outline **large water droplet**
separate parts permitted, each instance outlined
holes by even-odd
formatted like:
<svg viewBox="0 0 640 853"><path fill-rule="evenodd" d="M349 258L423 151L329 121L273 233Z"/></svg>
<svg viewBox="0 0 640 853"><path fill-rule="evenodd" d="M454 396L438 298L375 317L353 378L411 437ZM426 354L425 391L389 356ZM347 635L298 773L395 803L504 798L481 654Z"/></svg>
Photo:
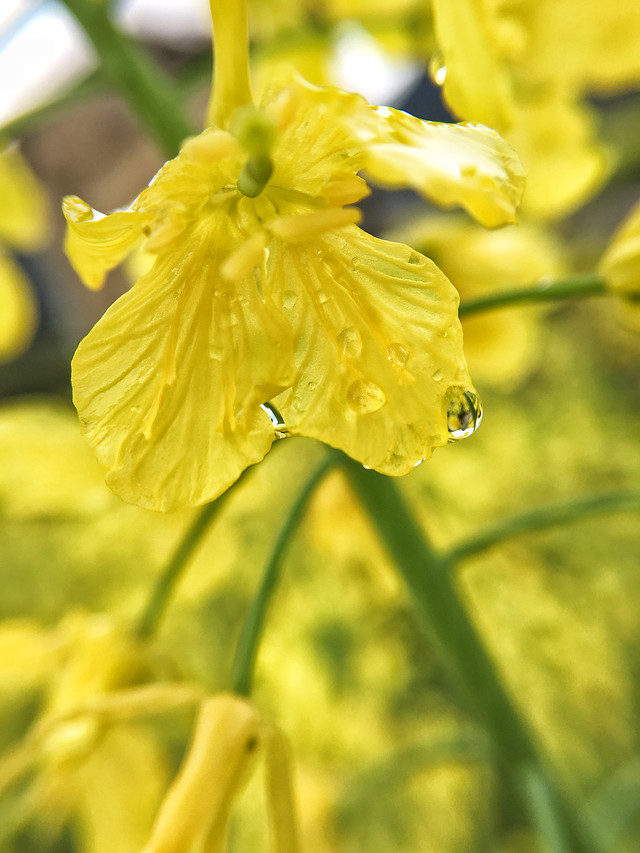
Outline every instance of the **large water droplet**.
<svg viewBox="0 0 640 853"><path fill-rule="evenodd" d="M346 327L341 331L337 337L337 341L339 349L342 355L351 358L356 357L362 352L362 341L359 331L353 327Z"/></svg>
<svg viewBox="0 0 640 853"><path fill-rule="evenodd" d="M290 434L282 415L276 407L271 402L264 402L260 407L267 415L273 426L276 438L278 439L285 438Z"/></svg>
<svg viewBox="0 0 640 853"><path fill-rule="evenodd" d="M386 352L387 358L394 368L401 370L405 368L409 355L407 350L401 343L392 343L387 348Z"/></svg>
<svg viewBox="0 0 640 853"><path fill-rule="evenodd" d="M351 408L361 414L366 414L374 412L378 410L384 406L386 402L386 396L380 387L370 381L362 379L353 382L349 387L347 391L347 401Z"/></svg>
<svg viewBox="0 0 640 853"><path fill-rule="evenodd" d="M435 51L431 56L428 65L428 72L431 79L437 86L442 86L446 80L447 72L447 68L442 53L439 51Z"/></svg>
<svg viewBox="0 0 640 853"><path fill-rule="evenodd" d="M447 408L447 424L450 442L463 439L473 434L481 424L483 416L482 404L479 398L474 392L467 390L454 389Z"/></svg>

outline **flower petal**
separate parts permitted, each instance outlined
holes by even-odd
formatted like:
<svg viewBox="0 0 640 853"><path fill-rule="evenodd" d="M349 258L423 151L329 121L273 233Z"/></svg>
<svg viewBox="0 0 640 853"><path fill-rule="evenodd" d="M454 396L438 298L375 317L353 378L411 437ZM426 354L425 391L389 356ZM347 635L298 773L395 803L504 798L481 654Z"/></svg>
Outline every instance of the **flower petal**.
<svg viewBox="0 0 640 853"><path fill-rule="evenodd" d="M254 272L231 284L219 274L222 247L232 252L236 241L227 218L204 220L199 227L186 233L179 250L159 257L151 271L113 305L81 343L72 362L74 398L86 436L100 461L110 469L106 482L123 499L148 508L166 510L207 502L222 493L247 466L262 459L274 439L273 427L259 405L292 383L293 371L291 332L283 317L259 293Z"/></svg>
<svg viewBox="0 0 640 853"><path fill-rule="evenodd" d="M16 358L28 347L34 335L38 320L38 309L29 282L20 269L9 257L0 251L0 363Z"/></svg>
<svg viewBox="0 0 640 853"><path fill-rule="evenodd" d="M0 206L0 238L11 246L24 251L37 251L42 248L49 230L48 217L49 211L45 193L16 146L9 146L0 152L0 198L3 202Z"/></svg>
<svg viewBox="0 0 640 853"><path fill-rule="evenodd" d="M290 432L316 438L341 449L365 465L386 474L403 475L448 440L446 417L447 395L451 387L471 387L462 351L462 335L457 315L458 296L453 287L432 262L406 246L373 238L353 225L296 248L295 252L277 245L271 250L272 278L287 284L276 296L293 326L298 374L294 386L275 400Z"/></svg>
<svg viewBox="0 0 640 853"><path fill-rule="evenodd" d="M378 183L388 187L411 187L442 208L462 206L484 226L493 227L516 221L516 210L524 190L524 170L514 149L494 131L480 124L447 124L423 121L401 111L381 107L377 110L384 121L383 131L368 147L366 173Z"/></svg>
<svg viewBox="0 0 640 853"><path fill-rule="evenodd" d="M63 211L68 223L68 228L65 243L65 251L72 265L87 287L96 290L102 287L107 273L127 256L142 236L146 218L134 210L118 211L106 216L94 210L81 199L76 196L66 196L63 202Z"/></svg>

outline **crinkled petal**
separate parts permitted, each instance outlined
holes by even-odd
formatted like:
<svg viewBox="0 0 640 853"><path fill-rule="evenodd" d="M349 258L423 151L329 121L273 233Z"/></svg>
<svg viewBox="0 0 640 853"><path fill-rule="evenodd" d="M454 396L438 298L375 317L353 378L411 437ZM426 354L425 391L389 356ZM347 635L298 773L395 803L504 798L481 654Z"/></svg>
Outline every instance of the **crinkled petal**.
<svg viewBox="0 0 640 853"><path fill-rule="evenodd" d="M124 500L154 509L168 510L209 501L223 492L247 466L262 459L274 439L273 427L259 405L292 383L293 374L291 331L282 317L259 293L256 279L259 269L232 283L219 276L220 252L233 250L233 236L227 219L220 217L186 233L179 250L159 257L151 271L109 309L79 346L72 363L74 398L84 431L99 460L108 467L107 484Z"/></svg>
<svg viewBox="0 0 640 853"><path fill-rule="evenodd" d="M431 261L404 245L378 240L352 225L291 250L275 245L270 252L271 276L284 284L277 296L293 327L298 373L294 386L275 401L291 433L313 437L341 449L365 465L386 474L402 475L431 454L433 448L448 442L446 407L451 388L471 388L462 350L462 334L457 315L458 296L452 285Z"/></svg>
<svg viewBox="0 0 640 853"><path fill-rule="evenodd" d="M106 216L96 211L76 196L66 196L63 202L63 211L68 223L68 228L65 243L65 251L72 265L87 287L95 290L102 287L107 273L124 259L139 241L142 236L146 218L134 210L118 211Z"/></svg>
<svg viewBox="0 0 640 853"><path fill-rule="evenodd" d="M401 111L378 108L387 129L368 146L366 172L375 182L388 187L411 187L439 206L445 208L462 206L485 227L495 227L516 220L516 210L525 188L524 169L514 149L498 133L480 124L447 124L423 121Z"/></svg>

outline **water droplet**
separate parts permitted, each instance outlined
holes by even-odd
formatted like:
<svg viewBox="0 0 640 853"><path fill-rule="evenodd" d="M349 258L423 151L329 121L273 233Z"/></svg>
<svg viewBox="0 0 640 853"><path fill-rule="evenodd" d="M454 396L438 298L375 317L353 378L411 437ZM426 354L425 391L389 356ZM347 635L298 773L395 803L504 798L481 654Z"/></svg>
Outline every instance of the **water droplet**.
<svg viewBox="0 0 640 853"><path fill-rule="evenodd" d="M358 356L362 349L362 340L359 331L352 327L346 327L337 337L338 346L342 356L353 358Z"/></svg>
<svg viewBox="0 0 640 853"><path fill-rule="evenodd" d="M224 352L222 347L218 346L210 346L208 352L209 358L213 360L220 361L223 359Z"/></svg>
<svg viewBox="0 0 640 853"><path fill-rule="evenodd" d="M449 401L447 408L447 424L450 441L460 440L473 434L481 424L483 416L482 404L479 398L473 391L457 389L451 389Z"/></svg>
<svg viewBox="0 0 640 853"><path fill-rule="evenodd" d="M432 379L436 382L441 382L443 378L443 372L441 369L437 369L433 374Z"/></svg>
<svg viewBox="0 0 640 853"><path fill-rule="evenodd" d="M366 414L374 412L378 410L384 406L386 402L386 396L380 387L371 381L361 379L353 382L349 387L347 391L347 401L351 408L355 411L361 414Z"/></svg>
<svg viewBox="0 0 640 853"><path fill-rule="evenodd" d="M317 297L319 304L323 305L327 303L328 299L327 293L321 290L317 292Z"/></svg>
<svg viewBox="0 0 640 853"><path fill-rule="evenodd" d="M387 348L386 352L388 361L391 363L394 368L400 370L405 369L409 354L407 350L401 343L392 343Z"/></svg>
<svg viewBox="0 0 640 853"><path fill-rule="evenodd" d="M308 380L307 385L308 390L313 391L317 386L317 382L313 380Z"/></svg>
<svg viewBox="0 0 640 853"><path fill-rule="evenodd" d="M428 65L428 72L431 79L437 86L442 86L446 80L447 70L443 55L440 51L436 51L431 56Z"/></svg>
<svg viewBox="0 0 640 853"><path fill-rule="evenodd" d="M276 407L271 402L264 402L260 407L267 415L274 428L275 436L278 439L285 438L290 434L282 415Z"/></svg>
<svg viewBox="0 0 640 853"><path fill-rule="evenodd" d="M424 459L420 459L414 463L413 466L414 469L420 466L425 460Z"/></svg>
<svg viewBox="0 0 640 853"><path fill-rule="evenodd" d="M283 308L286 310L290 310L294 307L298 300L298 296L295 292L291 291L285 291L282 298L283 304Z"/></svg>

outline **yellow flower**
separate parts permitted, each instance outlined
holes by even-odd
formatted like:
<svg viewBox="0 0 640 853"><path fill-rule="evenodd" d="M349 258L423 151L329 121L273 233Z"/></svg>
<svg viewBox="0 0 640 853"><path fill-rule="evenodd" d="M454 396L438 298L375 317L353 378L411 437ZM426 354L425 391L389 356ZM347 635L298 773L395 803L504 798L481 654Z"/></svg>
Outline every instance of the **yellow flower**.
<svg viewBox="0 0 640 853"><path fill-rule="evenodd" d="M513 220L524 183L520 164L512 149L494 132L483 126L429 124L392 109L370 107L362 97L295 81L267 95L261 110L249 105L250 91L236 57L224 54L229 44L237 54L242 22L213 5L218 69L211 107L212 126L185 143L177 158L168 162L129 208L104 217L75 197L65 199L68 256L88 287L100 287L107 271L122 260L141 240L156 259L153 268L110 308L78 348L72 367L74 398L85 435L108 472L107 482L123 499L154 509L169 510L210 500L225 490L247 466L262 459L277 436L264 404L284 432L318 438L385 474L402 475L448 440L447 406L471 385L464 361L455 290L432 262L406 246L377 239L358 229L359 210L352 206L369 192L360 171L387 187L410 186L445 207L461 205L488 227Z"/></svg>
<svg viewBox="0 0 640 853"><path fill-rule="evenodd" d="M441 52L434 67L434 78L443 85L444 98L457 116L490 124L515 146L527 169L528 185L522 208L535 216L552 218L567 214L596 191L608 172L608 155L598 140L594 113L586 103L586 92L613 91L640 84L640 53L637 48L637 35L640 24L640 6L632 0L611 4L573 0L523 0L500 4L490 0L432 0L435 30Z"/></svg>
<svg viewBox="0 0 640 853"><path fill-rule="evenodd" d="M29 620L8 620L0 625L0 677L3 699L18 707L38 693L44 694L43 707L20 744L0 756L0 797L10 791L14 794L14 812L52 838L68 823L83 839L86 853L138 853L147 835L168 779L167 757L150 730L135 720L139 716L200 701L203 692L188 685L143 682L150 674L149 659L141 645L105 615L72 614L59 625L46 630Z"/></svg>
<svg viewBox="0 0 640 853"><path fill-rule="evenodd" d="M8 254L7 249L16 249L26 252L36 251L41 248L47 231L47 208L43 192L15 145L0 150L0 362L17 357L29 344L35 331L38 317L37 305L26 277Z"/></svg>
<svg viewBox="0 0 640 853"><path fill-rule="evenodd" d="M293 796L288 743L280 731L262 720L256 708L245 698L231 694L221 694L203 701L192 743L178 775L168 793L158 815L149 841L142 853L194 853L205 850L209 853L223 853L228 821L234 801L248 780L260 752L265 751L267 804L270 814L275 853L296 853L299 849L298 829Z"/></svg>
<svg viewBox="0 0 640 853"><path fill-rule="evenodd" d="M612 291L619 295L628 309L626 316L634 327L640 327L640 203L637 203L614 235L599 264L599 269Z"/></svg>

